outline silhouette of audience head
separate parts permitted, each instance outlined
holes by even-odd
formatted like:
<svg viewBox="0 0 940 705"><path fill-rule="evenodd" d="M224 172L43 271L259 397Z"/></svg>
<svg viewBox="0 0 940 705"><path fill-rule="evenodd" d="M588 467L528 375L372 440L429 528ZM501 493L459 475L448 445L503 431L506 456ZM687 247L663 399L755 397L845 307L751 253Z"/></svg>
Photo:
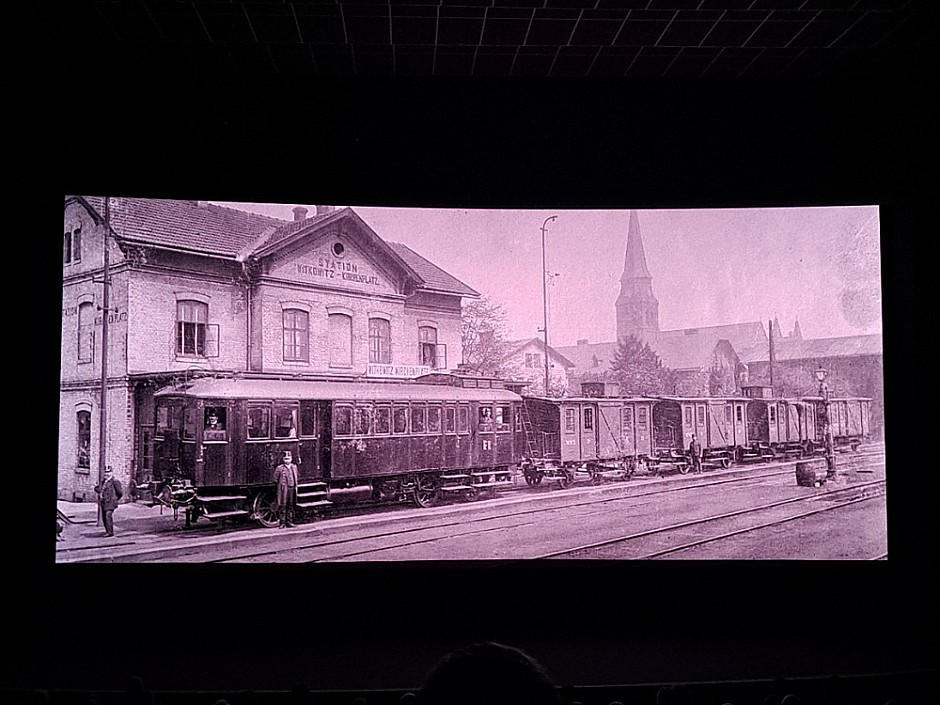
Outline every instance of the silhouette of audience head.
<svg viewBox="0 0 940 705"><path fill-rule="evenodd" d="M417 705L561 705L561 700L554 685L541 665L519 649L491 642L471 645L448 654L431 672L417 695Z"/></svg>

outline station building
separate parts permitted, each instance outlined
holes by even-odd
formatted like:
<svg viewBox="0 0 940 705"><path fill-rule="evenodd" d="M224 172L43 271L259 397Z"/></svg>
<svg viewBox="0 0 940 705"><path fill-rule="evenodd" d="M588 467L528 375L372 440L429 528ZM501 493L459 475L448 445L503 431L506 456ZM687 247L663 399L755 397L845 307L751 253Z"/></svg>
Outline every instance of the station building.
<svg viewBox="0 0 940 705"><path fill-rule="evenodd" d="M197 201L110 198L110 236L106 236L104 198L68 195L64 203L63 282L58 471L58 498L90 502L98 478L99 428L103 344L107 344L107 429L106 462L129 488L150 480L153 464L154 391L199 376L240 376L305 379L393 381L454 370L461 361L461 298L480 294L404 245L385 241L350 208L317 207L315 214L297 206L291 222ZM109 247L110 301L103 311L104 247ZM107 315L107 342L102 334Z"/></svg>

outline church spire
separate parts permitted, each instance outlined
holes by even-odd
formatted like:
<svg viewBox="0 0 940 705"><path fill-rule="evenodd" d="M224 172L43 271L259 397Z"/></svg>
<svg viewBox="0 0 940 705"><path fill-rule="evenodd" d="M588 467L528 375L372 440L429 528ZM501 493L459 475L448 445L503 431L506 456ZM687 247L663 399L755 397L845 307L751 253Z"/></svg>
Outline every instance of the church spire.
<svg viewBox="0 0 940 705"><path fill-rule="evenodd" d="M629 335L641 335L645 332L659 332L658 303L652 291L652 276L647 266L637 213L634 209L630 215L623 271L621 278L621 290L615 304L617 315L617 335L619 340Z"/></svg>
<svg viewBox="0 0 940 705"><path fill-rule="evenodd" d="M620 282L634 278L644 278L653 279L648 269L636 210L631 210L623 273Z"/></svg>

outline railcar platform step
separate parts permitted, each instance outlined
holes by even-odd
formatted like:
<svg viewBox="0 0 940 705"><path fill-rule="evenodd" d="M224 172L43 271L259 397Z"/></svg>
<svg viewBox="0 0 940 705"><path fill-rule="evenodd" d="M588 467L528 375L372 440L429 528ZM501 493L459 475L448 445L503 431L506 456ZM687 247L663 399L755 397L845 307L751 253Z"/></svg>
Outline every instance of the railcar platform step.
<svg viewBox="0 0 940 705"><path fill-rule="evenodd" d="M499 486L503 486L511 484L510 482L503 480L505 481L499 481L481 482L475 483L472 487L476 488L487 487Z"/></svg>
<svg viewBox="0 0 940 705"><path fill-rule="evenodd" d="M221 502L230 501L247 500L247 495L213 495L207 496L197 495L199 502Z"/></svg>
<svg viewBox="0 0 940 705"><path fill-rule="evenodd" d="M439 487L441 491L461 491L473 489L475 487L468 485L451 485Z"/></svg>
<svg viewBox="0 0 940 705"><path fill-rule="evenodd" d="M320 501L306 502L298 501L297 504L298 507L308 508L322 506L328 506L334 504L328 500L318 500Z"/></svg>
<svg viewBox="0 0 940 705"><path fill-rule="evenodd" d="M231 511L226 511L207 513L203 514L206 518L213 519L228 517L233 516L244 516L249 514L249 510L229 510Z"/></svg>
<svg viewBox="0 0 940 705"><path fill-rule="evenodd" d="M439 479L446 480L453 480L466 479L471 476L467 474L453 474L451 475L441 475Z"/></svg>

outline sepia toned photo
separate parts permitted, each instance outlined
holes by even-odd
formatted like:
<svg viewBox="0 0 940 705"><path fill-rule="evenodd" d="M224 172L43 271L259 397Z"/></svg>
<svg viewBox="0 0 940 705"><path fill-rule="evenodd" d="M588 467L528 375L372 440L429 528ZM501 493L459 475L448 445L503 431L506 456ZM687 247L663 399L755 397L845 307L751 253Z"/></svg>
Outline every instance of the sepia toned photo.
<svg viewBox="0 0 940 705"><path fill-rule="evenodd" d="M658 210L434 209L218 202L68 195L64 211L56 562L317 563L321 562L587 560L880 560L888 558L879 208L870 206Z"/></svg>

